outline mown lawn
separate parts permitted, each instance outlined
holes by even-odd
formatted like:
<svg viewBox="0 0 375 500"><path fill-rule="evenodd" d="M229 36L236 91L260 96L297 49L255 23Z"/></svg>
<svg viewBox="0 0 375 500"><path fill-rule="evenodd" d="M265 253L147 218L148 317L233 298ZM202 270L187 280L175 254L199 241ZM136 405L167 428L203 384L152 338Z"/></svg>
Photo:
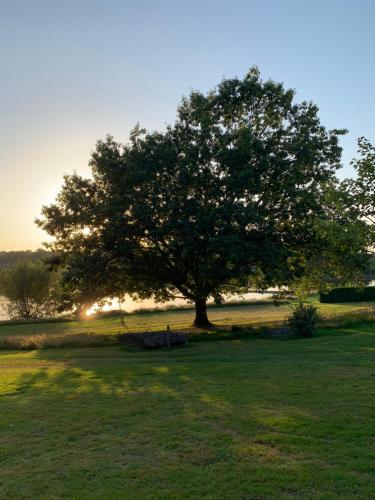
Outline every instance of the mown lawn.
<svg viewBox="0 0 375 500"><path fill-rule="evenodd" d="M168 324L173 330L190 329L194 318L194 309L182 309L162 312L149 312L125 315L125 328L122 324L119 316L66 322L23 324L0 324L0 336L45 335L90 333L105 334L115 334L130 331L134 332L145 331L165 330ZM226 306L218 308L209 308L208 312L210 320L219 326L244 325L254 325L284 320L291 312L290 305L284 304L276 308L272 303L267 303L230 306ZM355 313L373 307L373 303L320 304L314 301L323 315L338 315Z"/></svg>
<svg viewBox="0 0 375 500"><path fill-rule="evenodd" d="M375 324L367 322L349 328L320 330L313 339L290 340L250 339L228 341L194 342L184 348L153 352L133 351L118 347L55 349L26 352L0 351L0 498L154 499L183 498L241 499L298 498L375 498Z"/></svg>

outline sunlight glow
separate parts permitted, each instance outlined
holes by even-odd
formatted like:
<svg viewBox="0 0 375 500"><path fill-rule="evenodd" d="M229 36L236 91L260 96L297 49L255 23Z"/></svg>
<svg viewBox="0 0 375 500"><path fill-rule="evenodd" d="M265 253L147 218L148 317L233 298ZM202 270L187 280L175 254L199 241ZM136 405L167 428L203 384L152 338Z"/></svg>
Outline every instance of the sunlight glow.
<svg viewBox="0 0 375 500"><path fill-rule="evenodd" d="M113 301L109 303L102 306L100 306L96 303L91 306L90 308L86 309L85 314L86 316L90 316L94 315L99 312L103 312L112 310L116 308L117 301Z"/></svg>

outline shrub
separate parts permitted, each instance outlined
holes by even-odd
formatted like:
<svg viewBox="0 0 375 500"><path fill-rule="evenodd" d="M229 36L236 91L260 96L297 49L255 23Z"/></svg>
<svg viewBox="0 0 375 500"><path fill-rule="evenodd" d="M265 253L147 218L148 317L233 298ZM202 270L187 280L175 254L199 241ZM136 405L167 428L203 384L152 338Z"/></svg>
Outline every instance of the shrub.
<svg viewBox="0 0 375 500"><path fill-rule="evenodd" d="M232 325L231 328L231 332L239 332L243 330L243 327L239 325Z"/></svg>
<svg viewBox="0 0 375 500"><path fill-rule="evenodd" d="M334 288L329 293L320 293L320 302L325 303L334 303L375 301L375 286L371 286L362 288L350 287Z"/></svg>
<svg viewBox="0 0 375 500"><path fill-rule="evenodd" d="M294 308L292 313L288 319L288 323L292 331L296 336L301 337L311 337L313 333L316 323L319 318L318 312L316 307L312 305L306 304L299 302Z"/></svg>

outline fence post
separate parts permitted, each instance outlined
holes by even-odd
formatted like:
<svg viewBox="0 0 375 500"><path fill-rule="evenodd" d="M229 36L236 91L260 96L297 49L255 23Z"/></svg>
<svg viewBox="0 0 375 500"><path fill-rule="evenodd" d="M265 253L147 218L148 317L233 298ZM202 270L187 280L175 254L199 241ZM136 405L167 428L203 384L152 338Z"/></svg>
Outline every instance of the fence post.
<svg viewBox="0 0 375 500"><path fill-rule="evenodd" d="M171 326L167 325L167 347L169 350L171 346L170 331L170 327Z"/></svg>

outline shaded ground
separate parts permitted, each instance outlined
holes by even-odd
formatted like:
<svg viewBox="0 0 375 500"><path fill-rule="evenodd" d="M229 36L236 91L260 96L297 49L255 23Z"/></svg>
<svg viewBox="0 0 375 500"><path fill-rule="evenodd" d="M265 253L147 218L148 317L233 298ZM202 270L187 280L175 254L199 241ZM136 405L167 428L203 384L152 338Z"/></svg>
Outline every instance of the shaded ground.
<svg viewBox="0 0 375 500"><path fill-rule="evenodd" d="M348 329L319 331L319 336L309 339L283 341L263 339L191 343L188 347L169 351L147 352L130 351L120 347L50 350L0 353L0 498L199 498L373 498L375 494L375 323L364 323Z"/></svg>

